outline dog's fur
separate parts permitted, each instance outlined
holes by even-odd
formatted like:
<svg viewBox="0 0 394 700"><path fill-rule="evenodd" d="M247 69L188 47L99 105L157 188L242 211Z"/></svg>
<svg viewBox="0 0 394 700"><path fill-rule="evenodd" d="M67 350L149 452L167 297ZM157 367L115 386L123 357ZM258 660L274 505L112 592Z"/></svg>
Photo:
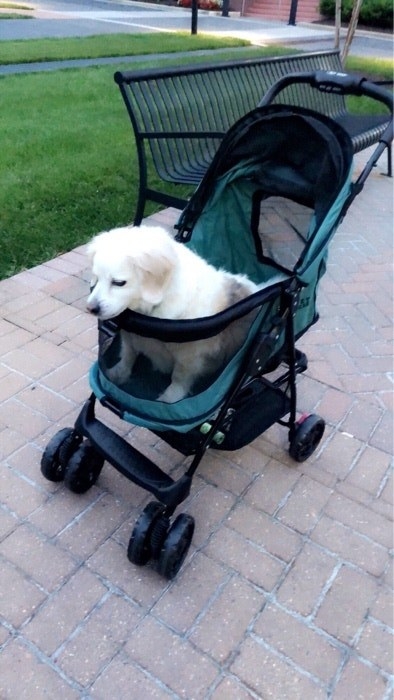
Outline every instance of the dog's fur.
<svg viewBox="0 0 394 700"><path fill-rule="evenodd" d="M163 228L141 226L115 229L100 234L93 239L88 248L92 263L92 290L87 302L87 309L99 318L105 320L116 316L127 309L157 318L176 319L186 319L212 316L257 291L258 287L245 276L231 274L213 267L183 244L175 241ZM215 370L235 353L245 339L251 320L246 317L229 326L224 332L206 340L182 343L166 343L121 331L121 356L119 362L107 372L110 380L119 385L128 380L138 353L142 353L150 359L155 369L171 374L171 382L158 400L172 403L184 398L189 392L196 379Z"/></svg>

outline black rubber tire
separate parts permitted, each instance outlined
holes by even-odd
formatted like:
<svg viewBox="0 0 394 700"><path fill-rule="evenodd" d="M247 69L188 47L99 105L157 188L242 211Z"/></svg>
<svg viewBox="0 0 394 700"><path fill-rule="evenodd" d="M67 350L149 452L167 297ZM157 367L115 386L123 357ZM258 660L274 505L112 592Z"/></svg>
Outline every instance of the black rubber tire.
<svg viewBox="0 0 394 700"><path fill-rule="evenodd" d="M130 562L138 566L143 566L147 564L152 557L152 549L151 536L154 526L163 515L165 507L157 501L152 501L147 505L138 518L133 529L128 546L127 555Z"/></svg>
<svg viewBox="0 0 394 700"><path fill-rule="evenodd" d="M92 446L88 441L84 441L72 455L67 464L65 469L64 482L68 489L75 493L82 494L89 490L96 482L104 464L104 459Z"/></svg>
<svg viewBox="0 0 394 700"><path fill-rule="evenodd" d="M322 418L315 414L311 414L297 424L295 435L291 441L289 449L290 456L297 462L302 462L310 457L317 447L324 433L325 427L325 423Z"/></svg>
<svg viewBox="0 0 394 700"><path fill-rule="evenodd" d="M75 432L72 428L63 428L52 437L45 449L41 459L41 472L46 479L53 482L60 482L64 480L65 470L69 455L65 458L65 446L69 446L67 449L67 455L69 450L71 455L71 450L70 445L72 441L73 445Z"/></svg>
<svg viewBox="0 0 394 700"><path fill-rule="evenodd" d="M181 513L177 517L171 527L163 544L159 557L157 565L157 570L161 575L170 580L176 576L182 565L185 559L191 543L194 531L195 525L194 519L189 515Z"/></svg>
<svg viewBox="0 0 394 700"><path fill-rule="evenodd" d="M170 527L170 521L169 517L162 513L155 521L151 530L150 536L151 554L151 558L155 560L159 558L161 550Z"/></svg>
<svg viewBox="0 0 394 700"><path fill-rule="evenodd" d="M59 460L62 465L66 468L69 460L74 453L78 448L83 441L83 437L74 430L65 438L59 450Z"/></svg>

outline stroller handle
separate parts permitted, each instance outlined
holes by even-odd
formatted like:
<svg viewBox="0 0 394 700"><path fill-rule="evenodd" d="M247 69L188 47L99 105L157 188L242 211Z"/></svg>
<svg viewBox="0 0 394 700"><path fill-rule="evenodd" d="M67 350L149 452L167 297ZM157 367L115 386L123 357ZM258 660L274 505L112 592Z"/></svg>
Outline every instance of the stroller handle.
<svg viewBox="0 0 394 700"><path fill-rule="evenodd" d="M259 107L268 105L282 90L292 84L299 83L307 83L312 87L324 92L331 92L343 95L367 96L386 105L390 111L391 115L393 114L393 96L390 92L379 85L356 75L339 72L323 71L292 73L278 80L267 92L259 103Z"/></svg>
<svg viewBox="0 0 394 700"><path fill-rule="evenodd" d="M278 80L267 92L259 103L258 107L262 107L271 104L277 95L284 89L293 84L305 83L323 92L328 92L344 95L366 96L384 104L390 111L391 118L387 127L379 142L388 146L393 139L393 94L379 85L364 78L353 74L331 71L322 71L292 73Z"/></svg>

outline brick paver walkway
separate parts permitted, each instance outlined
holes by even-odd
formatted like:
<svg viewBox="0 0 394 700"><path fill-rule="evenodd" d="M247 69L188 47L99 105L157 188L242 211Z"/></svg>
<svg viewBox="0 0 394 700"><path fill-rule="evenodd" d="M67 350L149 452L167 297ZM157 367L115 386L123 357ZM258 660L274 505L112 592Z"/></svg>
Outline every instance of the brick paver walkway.
<svg viewBox="0 0 394 700"><path fill-rule="evenodd" d="M392 182L383 176L384 160L372 175L335 237L320 296L321 321L303 337L299 347L309 354L309 371L299 379L299 409L319 412L328 423L321 449L306 464L294 465L286 453L287 431L275 426L239 453L208 453L195 478L192 494L182 508L196 517L196 531L191 551L177 579L168 584L149 568L136 568L127 561L126 548L134 520L151 497L106 465L98 482L86 495L78 496L42 478L39 467L42 450L58 428L72 424L89 392L86 374L96 354L96 325L84 309L88 275L82 248L0 283L1 318L0 411L1 494L0 521L0 700L151 699L245 700L249 698L379 700L392 698L392 485L390 466L392 451ZM183 458L147 431L119 423L117 427L165 468L183 464ZM169 224L176 213L170 210L154 218ZM107 423L116 424L116 419L101 409Z"/></svg>

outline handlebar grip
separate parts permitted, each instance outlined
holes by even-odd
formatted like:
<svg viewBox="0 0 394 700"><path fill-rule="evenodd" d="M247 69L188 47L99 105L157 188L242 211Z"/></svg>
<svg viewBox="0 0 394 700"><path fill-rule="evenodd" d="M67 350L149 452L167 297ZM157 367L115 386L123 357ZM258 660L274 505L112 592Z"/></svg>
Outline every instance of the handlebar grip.
<svg viewBox="0 0 394 700"><path fill-rule="evenodd" d="M356 75L339 72L329 71L318 71L311 75L311 79L310 84L322 91L334 91L344 95L367 96L383 103L387 106L391 113L393 113L393 96L389 91L374 83Z"/></svg>
<svg viewBox="0 0 394 700"><path fill-rule="evenodd" d="M331 90L336 91L342 94L361 94L361 84L364 79L352 74L333 71L317 71L311 74L310 84L314 87L316 87L321 90Z"/></svg>

